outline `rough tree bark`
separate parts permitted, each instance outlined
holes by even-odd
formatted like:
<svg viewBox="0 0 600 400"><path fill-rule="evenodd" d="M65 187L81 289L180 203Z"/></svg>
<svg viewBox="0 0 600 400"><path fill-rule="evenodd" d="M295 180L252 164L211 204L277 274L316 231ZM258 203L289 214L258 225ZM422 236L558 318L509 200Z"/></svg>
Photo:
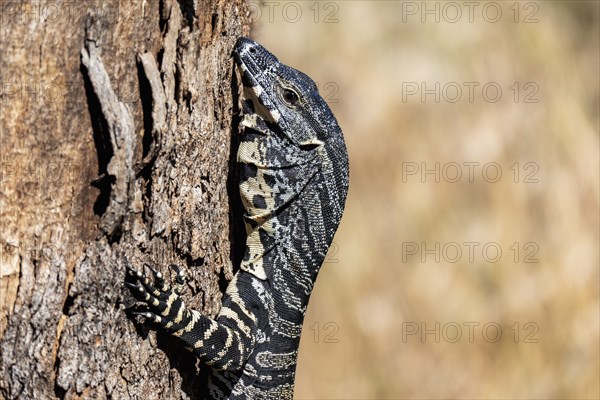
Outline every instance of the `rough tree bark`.
<svg viewBox="0 0 600 400"><path fill-rule="evenodd" d="M2 166L0 180L0 399L167 399L200 398L203 391L201 366L177 341L139 324L127 310L135 303L123 285L127 262L140 269L146 262L168 274L168 263L184 265L188 280L184 294L187 304L214 316L218 310L222 290L232 275L239 244L229 208L234 207L235 183L228 174L236 129L237 88L230 53L236 38L249 32L249 16L243 0L138 0L106 0L95 2L0 2L0 137Z"/></svg>

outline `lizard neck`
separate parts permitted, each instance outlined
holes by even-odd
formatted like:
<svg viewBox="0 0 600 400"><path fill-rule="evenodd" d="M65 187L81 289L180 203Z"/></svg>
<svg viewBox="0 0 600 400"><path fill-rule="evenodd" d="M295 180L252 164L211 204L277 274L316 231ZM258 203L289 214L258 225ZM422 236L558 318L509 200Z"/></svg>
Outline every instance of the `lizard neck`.
<svg viewBox="0 0 600 400"><path fill-rule="evenodd" d="M311 180L297 198L277 216L278 224L289 227L285 235L281 239L276 253L280 253L283 263L278 266L290 280L297 282L302 291L308 291L312 286L320 269L339 223L339 219L331 218L330 203L322 198L321 194L324 183L322 174L318 173Z"/></svg>
<svg viewBox="0 0 600 400"><path fill-rule="evenodd" d="M295 156L293 163L272 165L258 161L254 156L262 146L261 141L266 140L265 136L254 134L250 130L250 134L246 133L238 151L238 160L241 164L240 192L246 212L244 219L246 224L247 240L246 252L240 267L260 278L274 280L275 276L284 276L286 281L299 280L307 286L301 290L311 289L340 221L347 193L347 162L333 165L328 150L324 147ZM260 157L261 161L270 158Z"/></svg>

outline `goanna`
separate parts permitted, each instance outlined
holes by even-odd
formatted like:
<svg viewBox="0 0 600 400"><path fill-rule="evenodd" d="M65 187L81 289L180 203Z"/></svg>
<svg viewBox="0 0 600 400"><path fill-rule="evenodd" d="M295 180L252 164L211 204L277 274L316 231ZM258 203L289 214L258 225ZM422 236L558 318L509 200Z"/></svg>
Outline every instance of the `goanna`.
<svg viewBox="0 0 600 400"><path fill-rule="evenodd" d="M183 340L195 355L213 368L208 390L211 397L217 399L292 399L298 348L303 320L316 277L341 219L348 189L349 169L347 152L342 133L334 116L318 92L315 83L305 74L279 62L277 58L260 45L246 38L241 38L236 42L233 54L242 78L243 94L241 123L243 130L237 155L237 163L247 236L245 254L240 266L223 296L222 307L215 320L186 307L180 297L178 290L166 288L162 274L155 272L152 282L140 272L129 270L128 285L137 299L145 303L141 315ZM181 284L182 274L178 269L177 281Z"/></svg>

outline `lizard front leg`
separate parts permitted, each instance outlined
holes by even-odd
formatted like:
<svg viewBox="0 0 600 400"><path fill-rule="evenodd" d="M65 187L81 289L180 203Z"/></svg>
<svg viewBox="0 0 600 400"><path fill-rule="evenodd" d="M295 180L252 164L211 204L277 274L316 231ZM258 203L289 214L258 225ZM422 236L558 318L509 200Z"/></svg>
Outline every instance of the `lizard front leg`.
<svg viewBox="0 0 600 400"><path fill-rule="evenodd" d="M253 311L254 307L248 307L240 297L225 295L222 308L216 321L198 312L187 307L179 294L184 281L184 275L176 265L170 265L176 272L176 287L168 288L161 273L149 267L153 273L154 277L153 282L142 272L128 268L126 283L136 299L144 303L141 311L134 311L134 315L139 315L153 322L171 334L180 338L185 344L197 357L202 359L208 364L219 370L236 371L243 367L254 345L254 328L256 324L256 316ZM247 323L241 323L232 316L238 316L240 307L247 311L244 315Z"/></svg>

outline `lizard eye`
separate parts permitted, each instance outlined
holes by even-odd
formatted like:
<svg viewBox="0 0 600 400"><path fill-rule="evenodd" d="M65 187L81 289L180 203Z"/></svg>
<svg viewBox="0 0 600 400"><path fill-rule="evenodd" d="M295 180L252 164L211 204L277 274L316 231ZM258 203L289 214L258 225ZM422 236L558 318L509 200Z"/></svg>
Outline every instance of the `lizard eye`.
<svg viewBox="0 0 600 400"><path fill-rule="evenodd" d="M290 89L284 88L282 92L282 96L283 100L286 104L290 106L294 106L298 104L299 100L299 98L298 94L294 91Z"/></svg>

